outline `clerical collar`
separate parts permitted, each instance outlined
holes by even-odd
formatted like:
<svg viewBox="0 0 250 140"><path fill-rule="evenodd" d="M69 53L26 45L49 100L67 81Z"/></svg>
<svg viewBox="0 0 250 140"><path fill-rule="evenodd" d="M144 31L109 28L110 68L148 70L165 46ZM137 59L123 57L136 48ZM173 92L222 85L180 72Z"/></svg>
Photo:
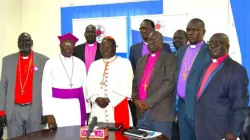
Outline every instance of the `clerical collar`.
<svg viewBox="0 0 250 140"><path fill-rule="evenodd" d="M200 42L194 45L189 44L190 48L195 49L197 47L202 45L203 43L203 41Z"/></svg>
<svg viewBox="0 0 250 140"><path fill-rule="evenodd" d="M92 44L86 43L87 45L91 47L95 46L96 42L95 42Z"/></svg>
<svg viewBox="0 0 250 140"><path fill-rule="evenodd" d="M154 57L160 53L160 51L156 51L158 52L151 54L151 57Z"/></svg>
<svg viewBox="0 0 250 140"><path fill-rule="evenodd" d="M146 42L142 42L146 45L148 45L148 43Z"/></svg>
<svg viewBox="0 0 250 140"><path fill-rule="evenodd" d="M26 56L22 56L23 59L28 59L30 57Z"/></svg>
<svg viewBox="0 0 250 140"><path fill-rule="evenodd" d="M117 56L115 54L113 57L109 58L103 58L104 62L107 62L105 63L110 62L117 58Z"/></svg>
<svg viewBox="0 0 250 140"><path fill-rule="evenodd" d="M68 57L66 57L61 54L59 55L65 60L69 60L73 57L72 56Z"/></svg>
<svg viewBox="0 0 250 140"><path fill-rule="evenodd" d="M25 59L29 59L30 55L31 57L33 52L31 51L29 55L27 56L22 56L20 51L20 54L21 58L27 60Z"/></svg>
<svg viewBox="0 0 250 140"><path fill-rule="evenodd" d="M215 63L221 63L230 55L226 54L216 59L212 59L212 62Z"/></svg>

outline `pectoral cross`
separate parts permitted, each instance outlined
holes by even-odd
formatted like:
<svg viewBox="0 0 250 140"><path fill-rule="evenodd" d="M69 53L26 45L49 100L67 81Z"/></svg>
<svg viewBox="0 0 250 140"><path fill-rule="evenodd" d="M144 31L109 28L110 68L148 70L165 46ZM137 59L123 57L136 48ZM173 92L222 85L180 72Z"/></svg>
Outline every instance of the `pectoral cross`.
<svg viewBox="0 0 250 140"><path fill-rule="evenodd" d="M22 89L20 91L22 95L23 95L25 91Z"/></svg>
<svg viewBox="0 0 250 140"><path fill-rule="evenodd" d="M148 87L148 86L145 82L143 86L144 87L144 91L146 91Z"/></svg>
<svg viewBox="0 0 250 140"><path fill-rule="evenodd" d="M186 80L187 76L187 73L185 71L182 75L184 80Z"/></svg>
<svg viewBox="0 0 250 140"><path fill-rule="evenodd" d="M103 89L103 85L105 85L105 82L103 81L100 82L101 88L102 89Z"/></svg>
<svg viewBox="0 0 250 140"><path fill-rule="evenodd" d="M69 85L71 88L72 89L73 84L71 82Z"/></svg>

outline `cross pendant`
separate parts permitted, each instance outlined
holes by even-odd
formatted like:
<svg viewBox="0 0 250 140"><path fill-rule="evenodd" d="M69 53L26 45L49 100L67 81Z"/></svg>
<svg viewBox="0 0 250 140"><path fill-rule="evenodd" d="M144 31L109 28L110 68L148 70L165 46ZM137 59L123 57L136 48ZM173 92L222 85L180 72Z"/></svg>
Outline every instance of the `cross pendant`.
<svg viewBox="0 0 250 140"><path fill-rule="evenodd" d="M185 71L182 75L184 80L186 80L187 76L187 73Z"/></svg>
<svg viewBox="0 0 250 140"><path fill-rule="evenodd" d="M103 89L103 85L106 84L102 81L100 82L101 88L102 89Z"/></svg>
<svg viewBox="0 0 250 140"><path fill-rule="evenodd" d="M22 89L20 91L22 95L23 95L25 91Z"/></svg>
<svg viewBox="0 0 250 140"><path fill-rule="evenodd" d="M146 83L142 86L144 87L144 91L146 91L148 87L148 85Z"/></svg>
<svg viewBox="0 0 250 140"><path fill-rule="evenodd" d="M69 85L72 89L73 84L71 83Z"/></svg>

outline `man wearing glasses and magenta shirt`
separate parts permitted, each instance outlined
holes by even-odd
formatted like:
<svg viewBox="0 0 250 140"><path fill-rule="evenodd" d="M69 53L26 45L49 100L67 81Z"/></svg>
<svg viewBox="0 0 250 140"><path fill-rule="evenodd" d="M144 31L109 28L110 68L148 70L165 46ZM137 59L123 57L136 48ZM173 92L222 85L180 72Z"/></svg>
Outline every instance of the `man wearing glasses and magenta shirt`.
<svg viewBox="0 0 250 140"><path fill-rule="evenodd" d="M147 40L148 42L148 37L151 32L155 31L155 25L153 21L148 19L144 19L141 24L139 29L142 37L143 41L138 43L131 46L130 49L129 59L132 65L133 71L134 72L135 72L137 60L143 56L147 54L149 54L148 45ZM133 123L135 127L137 123L137 121L135 107L133 103L131 102L129 102L130 108L131 108L131 112L133 117ZM169 44L165 43L163 43L163 47L162 49L167 52L171 53L171 50Z"/></svg>

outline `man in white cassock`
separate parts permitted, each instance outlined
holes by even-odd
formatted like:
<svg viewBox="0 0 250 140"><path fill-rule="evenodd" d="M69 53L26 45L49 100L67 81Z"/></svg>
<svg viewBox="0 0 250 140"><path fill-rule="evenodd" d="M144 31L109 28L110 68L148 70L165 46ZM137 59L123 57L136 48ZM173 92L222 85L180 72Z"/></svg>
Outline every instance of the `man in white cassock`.
<svg viewBox="0 0 250 140"><path fill-rule="evenodd" d="M61 54L47 61L44 70L42 82L42 94L43 114L47 115L48 125L49 128L53 128L66 126L79 125L85 125L86 117L86 113L90 113L91 109L90 105L86 101L85 93L86 71L85 65L79 58L72 56L73 51L76 43L78 39L70 33L60 36L59 35Z"/></svg>
<svg viewBox="0 0 250 140"><path fill-rule="evenodd" d="M91 64L87 78L87 95L88 101L92 103L92 110L89 121L90 122L95 115L98 119L97 118L98 122L111 123L122 123L125 128L133 126L132 118L129 106L127 101L131 99L132 90L133 72L132 67L130 61L124 58L119 57L115 55L116 51L116 42L112 37L108 36L103 39L101 43L100 49L101 55L102 53L103 58L96 61Z"/></svg>

